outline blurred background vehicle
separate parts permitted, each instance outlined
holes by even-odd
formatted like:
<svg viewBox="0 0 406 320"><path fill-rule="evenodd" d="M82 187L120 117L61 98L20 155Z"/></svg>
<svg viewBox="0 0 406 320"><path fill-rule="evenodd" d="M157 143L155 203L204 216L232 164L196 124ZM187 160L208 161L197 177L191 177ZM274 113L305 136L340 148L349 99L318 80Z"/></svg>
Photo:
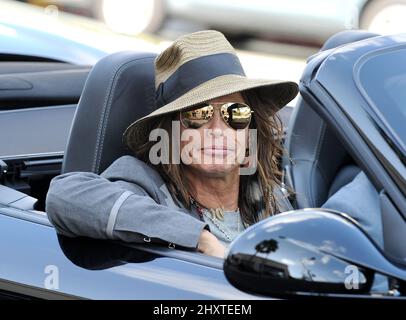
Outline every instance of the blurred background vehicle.
<svg viewBox="0 0 406 320"><path fill-rule="evenodd" d="M406 0L287 0L283 1L277 0L147 0L140 1L124 0L22 0L30 3L46 7L50 10L61 10L91 17L104 22L113 30L118 32L132 35L143 32L160 34L170 38L176 37L180 34L202 29L213 28L221 31L232 37L240 38L253 37L282 42L320 46L332 35L340 31L360 28L382 34L386 34L406 31L406 25L404 21L406 14Z"/></svg>
<svg viewBox="0 0 406 320"><path fill-rule="evenodd" d="M20 2L8 0L0 0L0 61L54 60L66 62L78 65L93 65L101 58L110 53L127 50L159 53L172 42L164 38L154 35L143 33L131 36L114 32L103 23L89 18L60 11L44 10L44 8ZM244 50L240 48L237 52L246 73L249 77L264 78L272 78L298 81L306 62L303 57L299 58ZM270 68L263 68L264 64ZM305 52L303 56L310 55Z"/></svg>
<svg viewBox="0 0 406 320"><path fill-rule="evenodd" d="M78 65L92 65L107 54L123 50L143 50L151 52L159 52L162 46L168 45L162 39L144 34L129 36L114 32L103 23L83 16L49 10L17 1L0 0L0 61L39 60L54 60L66 62Z"/></svg>

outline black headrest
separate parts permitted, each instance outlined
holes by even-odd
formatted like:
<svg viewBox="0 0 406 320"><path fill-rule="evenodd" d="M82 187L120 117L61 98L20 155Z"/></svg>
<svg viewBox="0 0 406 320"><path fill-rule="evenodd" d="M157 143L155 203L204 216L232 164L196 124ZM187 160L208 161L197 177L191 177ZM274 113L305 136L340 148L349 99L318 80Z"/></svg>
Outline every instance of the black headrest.
<svg viewBox="0 0 406 320"><path fill-rule="evenodd" d="M130 123L152 111L155 99L154 70L154 60L156 55L152 53L140 53L127 51L112 54L102 59L94 66L89 75L80 99L72 125L63 161L62 173L74 171L85 171L100 173L119 157L131 152L121 144L122 135L125 129Z"/></svg>

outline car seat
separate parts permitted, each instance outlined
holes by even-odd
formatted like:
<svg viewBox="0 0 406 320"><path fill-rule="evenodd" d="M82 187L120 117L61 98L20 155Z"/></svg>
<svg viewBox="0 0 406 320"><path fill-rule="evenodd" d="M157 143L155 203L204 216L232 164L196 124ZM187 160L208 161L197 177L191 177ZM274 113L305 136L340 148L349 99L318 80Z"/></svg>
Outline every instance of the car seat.
<svg viewBox="0 0 406 320"><path fill-rule="evenodd" d="M122 134L127 126L135 120L151 112L153 108L155 95L154 74L154 60L157 54L151 53L143 53L128 51L124 51L109 55L97 62L90 72L81 95L73 121L64 155L61 173L76 171L86 171L99 174L103 171L117 158L131 152L121 143Z"/></svg>
<svg viewBox="0 0 406 320"><path fill-rule="evenodd" d="M294 192L294 208L321 207L328 198L343 186L351 181L360 171L331 129L329 129L323 120L300 96L289 122L285 145L287 153L283 158L282 163L286 183ZM352 30L338 33L329 38L321 49L322 51L379 35L361 30Z"/></svg>

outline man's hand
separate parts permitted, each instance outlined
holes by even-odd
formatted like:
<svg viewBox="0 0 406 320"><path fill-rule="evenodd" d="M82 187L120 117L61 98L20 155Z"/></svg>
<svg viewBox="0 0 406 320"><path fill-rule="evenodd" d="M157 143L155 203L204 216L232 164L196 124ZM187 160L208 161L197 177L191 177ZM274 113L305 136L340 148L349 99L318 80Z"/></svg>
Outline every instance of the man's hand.
<svg viewBox="0 0 406 320"><path fill-rule="evenodd" d="M198 243L198 251L208 255L217 257L221 258L225 258L225 252L226 252L225 248L213 234L208 231L209 230L204 229L201 234Z"/></svg>

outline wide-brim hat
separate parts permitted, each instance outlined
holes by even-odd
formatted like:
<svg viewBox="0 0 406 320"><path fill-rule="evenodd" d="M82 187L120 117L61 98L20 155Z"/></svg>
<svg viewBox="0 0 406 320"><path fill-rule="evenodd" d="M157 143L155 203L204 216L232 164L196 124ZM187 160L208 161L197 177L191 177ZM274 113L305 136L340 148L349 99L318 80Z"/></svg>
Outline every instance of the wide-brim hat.
<svg viewBox="0 0 406 320"><path fill-rule="evenodd" d="M135 121L128 126L123 135L123 142L131 148L132 136L139 130L147 130L146 122L151 119L164 116L225 95L248 90L255 90L268 101L272 101L272 108L280 109L296 97L298 90L298 86L295 82L287 81L263 79L254 79L246 77L245 73L234 49L222 33L214 30L205 30L182 36L176 40L155 59L155 87L156 91L155 102L155 110L149 114Z"/></svg>

